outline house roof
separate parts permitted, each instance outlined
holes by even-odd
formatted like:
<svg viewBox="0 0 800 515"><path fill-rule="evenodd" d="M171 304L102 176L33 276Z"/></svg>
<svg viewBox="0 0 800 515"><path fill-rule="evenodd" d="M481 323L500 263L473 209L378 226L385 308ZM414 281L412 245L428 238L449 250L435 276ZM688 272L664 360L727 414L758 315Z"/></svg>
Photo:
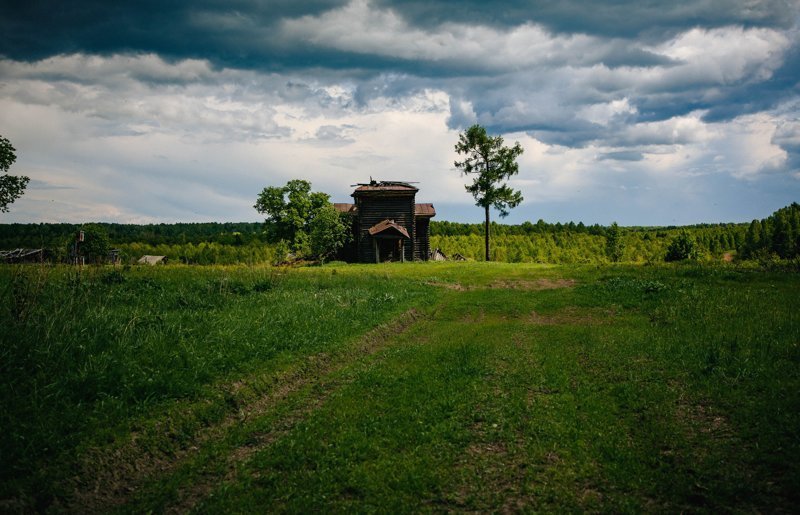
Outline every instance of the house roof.
<svg viewBox="0 0 800 515"><path fill-rule="evenodd" d="M374 236L378 234L383 233L390 230L394 230L406 238L411 238L405 228L398 224L393 220L387 220L382 221L375 225L371 227L368 231L371 236Z"/></svg>
<svg viewBox="0 0 800 515"><path fill-rule="evenodd" d="M137 262L139 264L145 264L154 265L162 262L166 260L166 256L143 255Z"/></svg>
<svg viewBox="0 0 800 515"><path fill-rule="evenodd" d="M432 203L423 203L419 204L415 204L415 215L423 217L432 217L436 215L435 209Z"/></svg>
<svg viewBox="0 0 800 515"><path fill-rule="evenodd" d="M421 217L432 217L436 215L435 209L432 203L419 203L415 205L415 215ZM334 208L341 213L355 213L359 210L356 205L351 203L334 203Z"/></svg>
<svg viewBox="0 0 800 515"><path fill-rule="evenodd" d="M354 192L354 193L365 192L379 192L383 191L392 192L415 192L419 189L405 182L395 181L373 181L368 184L358 184Z"/></svg>
<svg viewBox="0 0 800 515"><path fill-rule="evenodd" d="M32 249L18 248L13 250L6 250L0 251L0 257L9 259L16 258L23 258L38 254L44 252L44 249Z"/></svg>
<svg viewBox="0 0 800 515"><path fill-rule="evenodd" d="M333 203L334 207L338 212L345 213L355 213L357 210L355 204L349 203Z"/></svg>

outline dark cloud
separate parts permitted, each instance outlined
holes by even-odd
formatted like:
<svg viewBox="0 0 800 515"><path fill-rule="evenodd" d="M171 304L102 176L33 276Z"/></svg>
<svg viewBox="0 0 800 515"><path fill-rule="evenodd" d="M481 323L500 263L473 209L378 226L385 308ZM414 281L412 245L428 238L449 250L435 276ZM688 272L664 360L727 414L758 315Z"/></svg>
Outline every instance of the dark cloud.
<svg viewBox="0 0 800 515"><path fill-rule="evenodd" d="M800 41L796 41L786 54L782 64L767 80L747 83L729 89L725 97L707 105L708 111L704 117L705 121L714 122L729 120L738 116L772 109L789 99L800 97Z"/></svg>
<svg viewBox="0 0 800 515"><path fill-rule="evenodd" d="M378 0L378 5L394 8L415 25L430 26L451 22L509 27L528 22L541 24L558 33L583 33L602 36L632 38L642 36L662 38L666 35L697 26L712 27L739 25L750 27L774 27L787 28L791 26L797 13L794 0L759 0L748 2L732 2L728 0L637 0L631 1L609 0L588 1L584 0L547 0L509 1L499 4L480 0L447 0L434 2L419 0Z"/></svg>
<svg viewBox="0 0 800 515"><path fill-rule="evenodd" d="M13 7L4 7L4 15L0 20L0 29L4 36L0 45L0 54L19 60L36 60L52 55L78 52L106 54L128 52L152 52L170 58L207 58L222 66L253 65L260 61L281 62L280 42L263 38L284 18L322 12L343 3L329 0L315 0L300 2L281 0L263 2L239 0L229 1L168 2L152 0L133 2L109 2L101 0L81 0L72 2L48 1L15 2Z"/></svg>
<svg viewBox="0 0 800 515"><path fill-rule="evenodd" d="M611 152L602 154L599 158L601 160L630 161L641 161L643 158L643 154L638 151L620 151L616 152Z"/></svg>

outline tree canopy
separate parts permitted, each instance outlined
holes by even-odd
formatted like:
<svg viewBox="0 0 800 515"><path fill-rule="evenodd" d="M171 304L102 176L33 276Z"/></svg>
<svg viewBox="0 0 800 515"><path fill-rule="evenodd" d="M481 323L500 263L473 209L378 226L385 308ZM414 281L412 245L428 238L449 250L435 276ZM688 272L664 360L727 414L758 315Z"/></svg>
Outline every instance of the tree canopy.
<svg viewBox="0 0 800 515"><path fill-rule="evenodd" d="M516 160L524 151L518 142L509 148L503 145L504 141L501 136L489 136L485 128L475 124L459 135L459 140L455 147L455 151L466 156L464 160L454 162L455 167L465 175L475 175L472 185L465 185L466 190L472 194L476 201L476 205L485 209L485 260L490 261L489 243L490 235L490 207L494 207L502 217L507 216L510 209L520 204L523 199L521 192L513 189L504 182L519 171Z"/></svg>
<svg viewBox="0 0 800 515"><path fill-rule="evenodd" d="M763 258L771 254L784 259L791 259L800 256L800 204L795 203L780 209L765 219L752 221L747 231L742 254L744 258Z"/></svg>
<svg viewBox="0 0 800 515"><path fill-rule="evenodd" d="M285 242L297 256L311 257L323 260L336 253L344 244L349 233L345 222L329 201L329 195L321 192L311 192L311 182L303 180L292 180L282 187L265 187L259 195L254 208L261 214L266 215L265 223L268 239L271 243Z"/></svg>
<svg viewBox="0 0 800 515"><path fill-rule="evenodd" d="M105 262L108 256L111 247L108 234L105 228L97 224L86 224L81 229L84 233L84 241L80 244L79 249L80 255L86 258L87 262L99 264Z"/></svg>
<svg viewBox="0 0 800 515"><path fill-rule="evenodd" d="M26 176L13 176L8 174L10 167L16 160L15 149L7 138L0 136L0 171L3 173L0 176L0 212L8 212L10 203L11 204L22 195L30 179Z"/></svg>
<svg viewBox="0 0 800 515"><path fill-rule="evenodd" d="M688 231L683 230L671 241L667 249L665 261L669 262L687 260L697 260L700 256L700 252L695 239Z"/></svg>

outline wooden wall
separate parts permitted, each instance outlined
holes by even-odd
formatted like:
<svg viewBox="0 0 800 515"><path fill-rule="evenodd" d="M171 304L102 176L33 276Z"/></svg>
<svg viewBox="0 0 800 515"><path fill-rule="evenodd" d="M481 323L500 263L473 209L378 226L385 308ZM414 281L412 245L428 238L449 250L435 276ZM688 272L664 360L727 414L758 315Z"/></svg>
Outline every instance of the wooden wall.
<svg viewBox="0 0 800 515"><path fill-rule="evenodd" d="M373 239L368 233L369 228L384 220L389 219L404 227L408 231L411 241L405 241L404 254L406 260L413 260L415 256L415 249L412 243L415 239L414 224L415 197L414 193L400 192L379 192L361 193L356 198L356 203L358 207L358 221L359 225L358 236L356 243L359 262L374 263L376 259Z"/></svg>
<svg viewBox="0 0 800 515"><path fill-rule="evenodd" d="M416 221L414 245L414 260L428 260L430 248L430 231L429 227L430 217L416 217Z"/></svg>

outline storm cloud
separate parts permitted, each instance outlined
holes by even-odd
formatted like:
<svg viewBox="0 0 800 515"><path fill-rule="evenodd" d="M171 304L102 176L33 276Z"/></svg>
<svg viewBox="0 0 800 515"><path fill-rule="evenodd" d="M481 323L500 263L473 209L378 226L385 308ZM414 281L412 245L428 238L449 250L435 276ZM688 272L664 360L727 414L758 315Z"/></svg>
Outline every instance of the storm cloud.
<svg viewBox="0 0 800 515"><path fill-rule="evenodd" d="M373 177L419 181L426 200L436 203L443 218L466 220L479 218L452 164L457 133L475 122L526 147L516 185L527 200L508 220L581 220L592 223L661 224L744 220L762 216L796 199L800 190L800 8L792 1L590 2L437 2L355 0L304 2L181 2L123 5L106 2L31 3L10 8L0 22L0 130L19 150L14 170L34 178L25 196L14 205L7 221L149 221L258 219L251 206L259 188L302 176L344 202L350 184Z"/></svg>

